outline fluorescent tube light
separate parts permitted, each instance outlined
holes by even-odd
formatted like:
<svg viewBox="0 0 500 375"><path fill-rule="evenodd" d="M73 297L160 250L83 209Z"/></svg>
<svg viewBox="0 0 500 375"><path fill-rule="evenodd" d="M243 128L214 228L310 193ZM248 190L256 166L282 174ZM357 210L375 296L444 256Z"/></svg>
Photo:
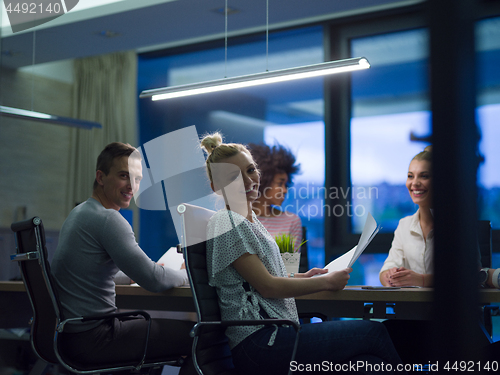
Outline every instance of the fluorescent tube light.
<svg viewBox="0 0 500 375"><path fill-rule="evenodd" d="M322 63L300 67L286 69L241 76L216 80L177 86L146 90L140 93L140 98L152 97L152 100L161 100L227 90L279 82L320 76L371 68L367 58L361 57Z"/></svg>
<svg viewBox="0 0 500 375"><path fill-rule="evenodd" d="M23 119L32 121L45 122L54 124L89 129L94 128L102 128L102 125L96 122L58 116L16 108L4 106L0 106L0 115L3 116Z"/></svg>

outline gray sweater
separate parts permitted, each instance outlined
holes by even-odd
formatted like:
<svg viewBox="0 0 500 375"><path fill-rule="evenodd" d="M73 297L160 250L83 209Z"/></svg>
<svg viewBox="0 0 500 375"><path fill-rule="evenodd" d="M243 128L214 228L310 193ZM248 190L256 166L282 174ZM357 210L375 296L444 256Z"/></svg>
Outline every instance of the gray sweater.
<svg viewBox="0 0 500 375"><path fill-rule="evenodd" d="M65 319L80 316L111 313L116 312L115 297L115 276L119 269L145 289L154 292L159 292L188 283L186 271L165 268L152 261L142 250L137 243L131 227L118 211L104 208L97 200L90 198L88 200L74 208L64 223L61 230L58 245L51 264L51 271L55 280ZM98 326L101 322L94 321L86 323L75 323L66 327L67 332L81 332Z"/></svg>

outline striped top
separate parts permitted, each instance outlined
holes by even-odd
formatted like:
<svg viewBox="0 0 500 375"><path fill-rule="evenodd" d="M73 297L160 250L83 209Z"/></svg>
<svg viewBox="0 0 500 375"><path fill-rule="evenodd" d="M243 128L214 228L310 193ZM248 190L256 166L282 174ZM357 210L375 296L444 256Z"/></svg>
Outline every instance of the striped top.
<svg viewBox="0 0 500 375"><path fill-rule="evenodd" d="M302 225L300 217L293 213L282 211L279 215L275 216L258 216L258 219L267 230L273 237L284 233L288 233L295 238L295 243L294 250L297 251L302 241Z"/></svg>

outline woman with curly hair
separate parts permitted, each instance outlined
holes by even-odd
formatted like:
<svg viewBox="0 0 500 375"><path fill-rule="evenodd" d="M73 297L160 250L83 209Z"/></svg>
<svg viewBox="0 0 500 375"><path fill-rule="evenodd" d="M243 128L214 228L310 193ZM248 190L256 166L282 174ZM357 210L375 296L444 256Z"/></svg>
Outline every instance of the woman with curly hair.
<svg viewBox="0 0 500 375"><path fill-rule="evenodd" d="M254 202L252 207L259 220L273 237L283 234L290 234L295 240L294 250L297 251L302 241L302 226L301 219L293 213L285 211L279 208L285 199L289 186L291 185L293 176L300 171L300 164L296 164L296 159L290 150L279 144L272 146L265 145L249 144L250 151L261 173L261 183L259 189L259 196Z"/></svg>

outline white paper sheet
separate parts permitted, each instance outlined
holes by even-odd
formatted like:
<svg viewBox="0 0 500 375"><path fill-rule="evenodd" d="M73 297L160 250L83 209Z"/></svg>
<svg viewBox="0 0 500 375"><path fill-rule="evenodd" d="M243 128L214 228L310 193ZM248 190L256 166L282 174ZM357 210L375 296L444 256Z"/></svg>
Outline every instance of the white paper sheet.
<svg viewBox="0 0 500 375"><path fill-rule="evenodd" d="M182 265L184 261L183 254L177 252L177 247L171 247L169 250L168 249L156 263L161 264L165 267L170 268L176 270L180 270ZM133 286L138 286L138 284L134 282ZM189 286L189 281L188 283L183 286Z"/></svg>
<svg viewBox="0 0 500 375"><path fill-rule="evenodd" d="M350 267L349 265L351 262L353 258L357 246L356 246L341 256L337 258L324 267L326 269L330 272L341 270Z"/></svg>
<svg viewBox="0 0 500 375"><path fill-rule="evenodd" d="M373 239L380 229L376 222L370 213L368 213L368 216L364 226L364 228L359 240L358 245L353 247L353 248L341 256L337 258L331 262L324 267L330 272L342 270L351 267L363 252L371 241Z"/></svg>
<svg viewBox="0 0 500 375"><path fill-rule="evenodd" d="M159 264L163 264L164 267L166 267L177 270L181 269L181 266L184 261L183 254L177 252L177 247L172 247L167 251L166 251L162 257L156 262Z"/></svg>

